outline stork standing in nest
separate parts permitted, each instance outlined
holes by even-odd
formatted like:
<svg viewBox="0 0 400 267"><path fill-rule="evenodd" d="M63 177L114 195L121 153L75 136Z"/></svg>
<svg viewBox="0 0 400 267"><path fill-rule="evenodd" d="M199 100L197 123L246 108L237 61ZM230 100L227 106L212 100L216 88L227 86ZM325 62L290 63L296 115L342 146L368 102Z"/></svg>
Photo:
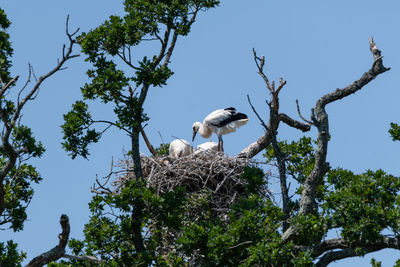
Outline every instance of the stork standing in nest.
<svg viewBox="0 0 400 267"><path fill-rule="evenodd" d="M235 108L231 107L228 108L216 110L204 118L203 124L199 122L195 122L193 125L193 136L192 141L194 141L197 131L203 138L209 138L214 131L218 137L218 151L223 152L223 144L222 135L224 135L236 131L236 128L240 127L248 122L248 118L246 114L241 113L237 112Z"/></svg>

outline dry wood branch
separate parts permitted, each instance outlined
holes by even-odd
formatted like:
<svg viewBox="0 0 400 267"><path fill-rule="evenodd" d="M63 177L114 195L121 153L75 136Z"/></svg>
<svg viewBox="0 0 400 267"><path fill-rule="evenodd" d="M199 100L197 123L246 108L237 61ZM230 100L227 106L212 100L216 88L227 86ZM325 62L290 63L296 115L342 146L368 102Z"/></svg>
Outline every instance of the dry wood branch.
<svg viewBox="0 0 400 267"><path fill-rule="evenodd" d="M353 248L362 248L364 252L368 253L378 251L385 248L400 249L400 241L398 237L383 237L383 238L372 243L359 242L351 244L339 238L337 239L332 239L324 241L319 244L312 249L312 256L317 257L323 255L317 263L317 266L326 266L330 263L334 261L349 257L360 256Z"/></svg>
<svg viewBox="0 0 400 267"><path fill-rule="evenodd" d="M376 46L371 37L370 39L370 49L374 57L374 61L371 69L364 73L359 79L342 89L338 89L319 98L314 109L312 112L312 118L315 126L317 127L318 131L317 147L315 155L315 161L314 168L304 182L301 196L299 213L303 215L309 214L313 209L315 201L315 195L317 187L319 186L324 176L330 167L326 159L329 139L330 139L328 116L325 109L326 105L333 102L355 93L379 75L389 70L391 68L384 68L382 60L381 51ZM296 226L291 227L284 233L283 238L286 241L293 239L296 235Z"/></svg>
<svg viewBox="0 0 400 267"><path fill-rule="evenodd" d="M5 86L1 88L0 92L0 96L1 98L4 94L10 87L11 86L16 83L19 77L18 75L11 80L5 85L3 85Z"/></svg>
<svg viewBox="0 0 400 267"><path fill-rule="evenodd" d="M301 119L307 123L308 125L312 125L313 123L310 121L304 118L301 113L299 105L298 99L296 99L296 104L298 113Z"/></svg>
<svg viewBox="0 0 400 267"><path fill-rule="evenodd" d="M69 236L70 230L70 228L69 219L67 215L63 214L60 219L60 224L62 228L62 233L60 233L58 237L59 239L59 244L52 249L38 256L31 260L27 266L28 267L39 267L49 263L57 260L64 256L65 252L65 248L67 244Z"/></svg>
<svg viewBox="0 0 400 267"><path fill-rule="evenodd" d="M310 126L309 124L305 124L293 119L284 113L280 113L279 115L279 119L286 124L294 128L301 130L302 132L306 132L310 131Z"/></svg>
<svg viewBox="0 0 400 267"><path fill-rule="evenodd" d="M156 156L157 154L154 148L150 142L142 126L141 128L141 133L144 140L146 144L146 145L153 156Z"/></svg>
<svg viewBox="0 0 400 267"><path fill-rule="evenodd" d="M68 242L70 231L70 226L69 219L67 215L63 214L60 218L60 224L62 228L62 232L58 236L59 240L59 244L52 249L36 257L30 261L26 267L40 267L44 265L57 260L61 258L67 258L77 260L85 261L89 261L97 263L101 263L102 261L93 256L89 256L83 255L78 256L66 255L65 252L65 248Z"/></svg>
<svg viewBox="0 0 400 267"><path fill-rule="evenodd" d="M82 255L78 256L65 254L63 257L64 258L75 260L84 261L90 261L99 264L105 262L104 260L98 259L96 257L92 256Z"/></svg>
<svg viewBox="0 0 400 267"><path fill-rule="evenodd" d="M5 129L1 136L1 148L8 159L0 170L0 214L1 216L5 209L4 194L5 194L4 187L4 180L6 176L15 165L20 154L25 153L25 148L17 151L10 142L9 138L14 128L20 119L21 117L21 112L25 104L36 97L40 86L44 81L58 71L62 70L63 65L69 60L79 55L72 55L73 46L77 42L73 38L79 29L74 32L75 33L69 34L68 27L69 15L66 21L66 31L69 41L68 50L65 53L65 44L62 53L63 57L52 70L40 77L32 88L20 102L19 100L20 94L18 94L18 101L15 108L15 111L11 118L7 114L7 107L3 107L3 100L0 98L0 117L5 127ZM11 84L16 82L18 75L8 84L2 88L0 92L1 96L4 96ZM27 82L20 92L21 93L30 81L30 77L33 69L29 63L29 77Z"/></svg>
<svg viewBox="0 0 400 267"><path fill-rule="evenodd" d="M271 143L273 136L277 131L279 124L281 121L290 126L301 130L305 132L310 130L310 125L297 121L291 118L287 115L283 113L279 113L279 94L280 92L286 84L286 81L282 78L280 78L278 88L275 89L275 82L270 82L266 74L264 72L265 58L263 55L261 58L257 56L255 49L253 47L253 52L254 60L258 70L258 73L262 78L266 84L271 96L270 102L267 101L269 109L270 116L269 120L268 125L262 120L253 106L250 101L249 96L247 96L249 103L253 110L256 115L265 129L265 134L255 142L251 144L246 148L239 153L238 157L245 158L252 158L267 147Z"/></svg>

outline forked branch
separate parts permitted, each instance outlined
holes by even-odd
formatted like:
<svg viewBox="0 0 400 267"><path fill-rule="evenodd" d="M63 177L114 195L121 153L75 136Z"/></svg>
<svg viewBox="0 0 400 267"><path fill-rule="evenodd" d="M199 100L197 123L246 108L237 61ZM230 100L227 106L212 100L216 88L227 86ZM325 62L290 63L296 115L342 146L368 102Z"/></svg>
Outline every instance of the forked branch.
<svg viewBox="0 0 400 267"><path fill-rule="evenodd" d="M391 69L383 66L381 51L379 50L371 37L370 40L370 50L374 59L371 69L364 73L359 79L347 86L341 89L338 89L321 97L316 103L315 107L312 111L312 118L313 124L318 130L317 148L315 155L315 162L314 167L309 176L305 180L303 187L301 196L299 213L302 215L308 215L313 209L316 191L330 167L328 162L326 160L328 144L330 137L328 116L325 109L325 106L330 103L337 101L358 91L380 74L381 74ZM293 239L296 235L296 226L292 226L283 234L283 239L287 241Z"/></svg>
<svg viewBox="0 0 400 267"><path fill-rule="evenodd" d="M57 260L64 256L65 252L65 248L67 244L69 238L70 228L69 219L67 215L63 214L60 219L60 224L62 228L62 233L60 233L58 237L59 239L59 244L52 249L32 259L26 267L39 267L49 263Z"/></svg>
<svg viewBox="0 0 400 267"><path fill-rule="evenodd" d="M278 88L275 87L275 82L270 82L267 76L264 72L265 58L264 56L260 57L258 56L254 48L253 53L254 61L256 65L258 70L258 74L262 77L270 93L271 98L269 102L267 101L269 108L270 117L269 120L268 125L265 124L249 101L249 102L264 128L265 128L265 133L255 142L251 144L246 148L239 153L238 157L245 158L252 158L267 147L272 141L272 136L277 130L281 121L290 126L299 129L304 132L310 131L310 125L293 119L287 115L283 113L279 113L279 94L280 92L286 84L286 81L282 78L280 78Z"/></svg>
<svg viewBox="0 0 400 267"><path fill-rule="evenodd" d="M0 118L4 126L4 130L1 135L1 142L0 147L7 159L0 170L0 214L1 216L5 209L5 199L4 180L7 175L15 165L18 158L22 154L26 152L25 148L17 150L11 143L9 139L14 129L21 117L21 112L25 104L30 100L34 100L42 83L55 73L63 69L63 65L69 60L80 55L72 54L73 47L76 42L75 36L80 29L75 30L73 33L69 33L68 27L69 17L68 15L66 22L66 31L69 42L67 50L65 50L65 45L63 46L62 55L62 59L58 61L56 66L38 79L32 89L20 100L20 96L22 92L29 83L32 72L32 68L29 64L29 78L25 85L20 91L17 102L15 105L15 111L10 114L4 97L11 88L11 86L18 80L18 75L0 89Z"/></svg>
<svg viewBox="0 0 400 267"><path fill-rule="evenodd" d="M88 256L84 255L80 256L74 256L65 254L65 249L68 242L70 231L70 226L69 219L67 215L63 214L60 219L60 223L62 231L58 236L59 240L59 244L50 250L36 257L30 261L26 267L40 267L44 265L57 260L61 258L67 258L77 260L85 261L89 261L97 263L101 263L102 261L93 256Z"/></svg>
<svg viewBox="0 0 400 267"><path fill-rule="evenodd" d="M264 135L240 153L237 157L244 157L251 158L272 143L272 147L276 158L279 171L279 175L282 195L282 207L285 214L285 218L283 224L283 230L285 231L289 226L290 211L289 206L289 190L287 184L285 156L281 150L277 141L277 131L281 121L290 126L301 130L305 132L310 130L310 125L294 120L284 113L279 113L279 94L282 88L286 85L286 81L280 78L278 88L275 87L275 82L270 82L267 76L264 72L265 58L264 56L260 57L257 56L255 49L253 49L254 60L258 69L258 73L263 79L270 93L271 98L269 102L267 101L269 109L269 120L267 125L255 109L250 100L249 96L247 96L249 103L264 129L265 129Z"/></svg>

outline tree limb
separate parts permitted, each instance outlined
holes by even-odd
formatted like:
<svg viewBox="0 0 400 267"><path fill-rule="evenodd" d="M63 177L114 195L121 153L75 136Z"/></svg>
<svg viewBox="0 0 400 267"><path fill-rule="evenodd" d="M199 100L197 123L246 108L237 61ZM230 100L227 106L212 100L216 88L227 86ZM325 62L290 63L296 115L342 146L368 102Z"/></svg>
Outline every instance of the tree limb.
<svg viewBox="0 0 400 267"><path fill-rule="evenodd" d="M142 126L140 130L142 135L142 136L149 150L154 157L158 155L157 154L154 148L150 142L145 132L144 131L143 127Z"/></svg>
<svg viewBox="0 0 400 267"><path fill-rule="evenodd" d="M16 83L17 79L18 81L19 75L18 75L11 80L3 87L1 88L0 93L0 97L2 97L6 91L7 91L9 87L15 83Z"/></svg>
<svg viewBox="0 0 400 267"><path fill-rule="evenodd" d="M67 215L63 214L60 219L60 224L62 228L62 233L60 233L58 237L59 239L59 244L52 249L32 259L26 267L39 267L59 259L65 255L65 248L67 244L69 238L70 228L69 219Z"/></svg>
<svg viewBox="0 0 400 267"><path fill-rule="evenodd" d="M265 64L265 58L263 55L261 58L257 56L258 55L253 47L253 54L254 60L258 70L258 74L262 77L270 93L271 97L271 101L266 103L269 105L270 115L269 121L267 126L258 114L253 107L250 102L249 96L247 96L250 104L253 110L257 116L265 130L266 130L263 136L262 136L256 141L252 143L247 147L240 152L237 157L244 158L252 158L267 147L273 139L272 135L276 133L278 128L281 121L290 126L301 130L305 132L310 130L310 125L297 121L291 118L287 115L283 113L279 113L279 94L282 88L286 85L286 81L280 78L278 87L275 89L275 82L270 82L268 78L265 74L263 69Z"/></svg>
<svg viewBox="0 0 400 267"><path fill-rule="evenodd" d="M283 123L287 124L287 125L300 130L303 132L307 132L310 131L310 126L309 124L305 124L296 120L293 119L284 113L280 113L279 116L280 121L285 122Z"/></svg>
<svg viewBox="0 0 400 267"><path fill-rule="evenodd" d="M378 251L385 248L400 249L400 241L398 237L382 237L384 238L373 243L356 242L355 244L350 244L342 239L335 239L327 240L314 247L312 251L312 256L317 257L325 253L319 260L316 265L320 267L325 267L331 262L345 258L357 256L363 256L355 250L356 247L362 249L362 254ZM337 251L331 251L335 249L342 249Z"/></svg>
<svg viewBox="0 0 400 267"><path fill-rule="evenodd" d="M84 261L90 261L98 264L101 263L105 262L106 261L97 258L93 256L84 255L80 255L78 256L65 254L61 257L64 258L75 260Z"/></svg>
<svg viewBox="0 0 400 267"><path fill-rule="evenodd" d="M374 57L374 61L371 69L364 73L361 78L346 87L342 89L338 89L321 97L316 103L314 110L312 110L314 126L316 126L318 130L317 148L315 155L315 161L314 168L306 179L303 185L303 189L301 194L299 214L306 215L310 213L313 209L313 205L315 202L315 193L324 176L330 167L326 159L328 144L330 137L328 115L324 107L328 104L341 99L360 90L364 86L374 79L380 74L389 70L391 68L384 68L382 60L381 52L370 37L370 49ZM297 232L294 227L290 227L284 234L282 238L286 241L295 237Z"/></svg>
<svg viewBox="0 0 400 267"><path fill-rule="evenodd" d="M79 55L72 55L73 46L77 41L72 37L78 32L79 28L71 34L69 33L68 26L69 16L67 16L66 25L66 31L69 41L68 51L65 54L65 44L62 53L63 57L54 68L44 75L39 78L34 86L28 94L20 102L18 93L18 103L16 104L15 111L11 119L6 114L7 107L3 107L1 99L12 84L16 82L18 78L18 75L0 90L0 117L5 126L5 130L1 136L1 146L8 158L8 160L0 170L0 215L4 212L5 208L5 199L4 201L5 194L3 182L6 176L15 165L18 155L18 153L9 141L10 136L16 124L21 116L21 112L24 106L29 100L33 100L38 91L41 83L61 69L65 62L72 58L79 56ZM30 77L26 84L20 92L23 90L30 81ZM31 74L31 67L29 64L29 78Z"/></svg>

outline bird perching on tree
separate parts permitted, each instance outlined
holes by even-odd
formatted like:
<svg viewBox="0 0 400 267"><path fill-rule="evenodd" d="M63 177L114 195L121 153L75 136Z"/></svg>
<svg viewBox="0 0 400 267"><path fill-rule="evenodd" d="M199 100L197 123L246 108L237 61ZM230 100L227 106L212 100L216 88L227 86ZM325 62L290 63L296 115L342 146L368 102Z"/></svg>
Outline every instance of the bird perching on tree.
<svg viewBox="0 0 400 267"><path fill-rule="evenodd" d="M218 151L223 152L223 143L222 136L236 131L236 128L240 127L248 122L248 118L246 114L241 113L237 112L235 108L231 107L230 108L220 109L214 111L205 117L203 124L199 122L195 122L192 127L193 133L192 141L194 141L196 134L199 133L203 138L209 138L214 131L218 137Z"/></svg>

